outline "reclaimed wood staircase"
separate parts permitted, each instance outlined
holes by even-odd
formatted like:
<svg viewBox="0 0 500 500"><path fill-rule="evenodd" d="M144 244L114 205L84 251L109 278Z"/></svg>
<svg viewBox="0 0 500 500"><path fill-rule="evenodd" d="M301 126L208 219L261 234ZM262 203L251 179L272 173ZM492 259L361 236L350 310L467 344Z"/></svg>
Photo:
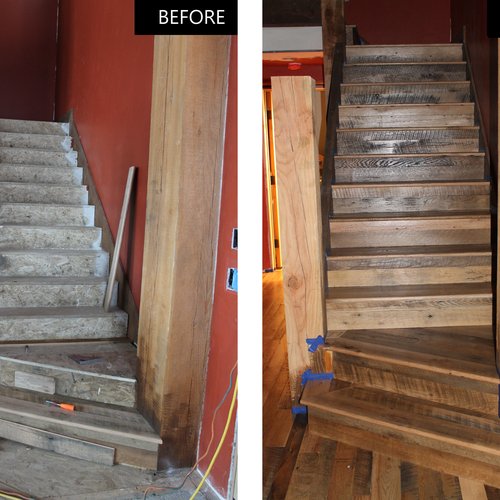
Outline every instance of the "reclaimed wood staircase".
<svg viewBox="0 0 500 500"><path fill-rule="evenodd" d="M499 381L495 364L491 278L492 268L490 197L487 160L482 144L476 104L462 44L438 45L376 46L347 46L337 123L336 133L335 181L332 187L331 239L327 262L328 287L326 297L328 336L314 355L314 371L334 374L334 380L307 381L300 403L307 406L311 432L456 475L474 478L500 487L500 450Z"/></svg>
<svg viewBox="0 0 500 500"><path fill-rule="evenodd" d="M136 409L136 349L127 338L127 314L116 307L118 289L114 290L113 308L107 313L103 308L108 272L108 254L101 247L101 229L94 226L94 206L88 205L88 189L82 185L83 171L79 166L67 123L36 122L0 119L0 297L0 437L107 465L120 463L156 469L160 439ZM47 400L74 404L75 412L44 404Z"/></svg>

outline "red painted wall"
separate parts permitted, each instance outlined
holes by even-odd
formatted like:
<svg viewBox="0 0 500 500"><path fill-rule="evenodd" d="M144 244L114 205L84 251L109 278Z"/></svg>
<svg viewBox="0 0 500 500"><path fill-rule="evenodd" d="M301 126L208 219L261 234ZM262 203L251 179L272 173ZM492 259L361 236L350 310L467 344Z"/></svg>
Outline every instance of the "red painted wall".
<svg viewBox="0 0 500 500"><path fill-rule="evenodd" d="M448 43L450 39L450 0L351 0L345 4L345 16L347 24L357 24L360 35L370 44L384 44L437 43Z"/></svg>
<svg viewBox="0 0 500 500"><path fill-rule="evenodd" d="M121 260L127 273L136 304L140 303L140 296L146 200L152 82L153 50L153 36L134 36L134 0L60 0L59 43L56 116L61 117L70 110L74 110L74 117L98 192L114 237L117 230L128 169L132 165L139 167L136 188L136 200L132 210L134 221L131 232L126 234L121 254Z"/></svg>
<svg viewBox="0 0 500 500"><path fill-rule="evenodd" d="M230 373L237 360L237 293L226 290L227 268L237 266L237 251L231 248L232 229L237 227L237 38L232 36L229 81L229 86L224 161L216 277L206 391L198 457L205 453L210 440L212 417L228 386ZM234 415L232 423L221 451L209 477L211 483L223 497L227 494L234 433ZM199 467L201 471L205 472L222 434L226 422L232 394L232 390L218 412L215 421L215 437L206 459L201 462Z"/></svg>
<svg viewBox="0 0 500 500"><path fill-rule="evenodd" d="M462 41L463 25L466 29L466 41L470 56L473 74L477 92L477 98L485 126L485 132L492 154L492 160L496 162L498 147L497 139L498 123L498 39L488 39L486 31L486 20L487 0L477 0L473 2L466 0L452 0L451 14L452 18L452 36L454 41ZM492 171L496 171L495 163Z"/></svg>
<svg viewBox="0 0 500 500"><path fill-rule="evenodd" d="M56 70L57 0L1 0L0 8L0 117L5 118L38 120L52 120L54 111Z"/></svg>

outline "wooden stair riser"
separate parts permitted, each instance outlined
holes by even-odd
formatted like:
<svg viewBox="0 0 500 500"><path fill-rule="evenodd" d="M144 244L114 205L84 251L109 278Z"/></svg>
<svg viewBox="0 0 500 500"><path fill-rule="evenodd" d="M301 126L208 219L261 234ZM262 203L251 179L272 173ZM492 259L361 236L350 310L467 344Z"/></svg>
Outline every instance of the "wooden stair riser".
<svg viewBox="0 0 500 500"><path fill-rule="evenodd" d="M484 211L490 209L490 194L489 183L477 183L430 183L426 184L422 183L402 185L371 185L367 184L337 185L332 186L333 206L333 214L398 212L453 211Z"/></svg>
<svg viewBox="0 0 500 500"><path fill-rule="evenodd" d="M333 219L330 224L332 248L381 247L444 245L490 244L490 216L470 216L435 219L415 218L395 219Z"/></svg>
<svg viewBox="0 0 500 500"><path fill-rule="evenodd" d="M485 295L471 295L455 296L451 295L436 297L418 297L382 298L377 300L360 298L348 300L327 299L326 309L328 330L338 331L364 329L409 328L478 325L492 325L492 297Z"/></svg>
<svg viewBox="0 0 500 500"><path fill-rule="evenodd" d="M31 149L11 148L0 147L0 163L36 165L62 167L77 167L77 153L74 151L65 152L43 151L35 150Z"/></svg>
<svg viewBox="0 0 500 500"><path fill-rule="evenodd" d="M5 225L40 226L82 226L93 227L95 219L95 207L88 205L64 205L46 204L42 206L31 203L0 203L0 224Z"/></svg>
<svg viewBox="0 0 500 500"><path fill-rule="evenodd" d="M445 284L491 282L491 254L465 255L427 255L377 256L335 259L336 258L328 258L328 286L333 287L378 286L430 284Z"/></svg>
<svg viewBox="0 0 500 500"><path fill-rule="evenodd" d="M341 105L382 105L405 104L429 104L462 103L471 102L471 97L470 82L465 81L461 82L424 82L373 84L341 84Z"/></svg>
<svg viewBox="0 0 500 500"><path fill-rule="evenodd" d="M337 129L337 151L339 155L366 154L382 155L387 154L411 154L442 153L479 152L479 129L475 127L468 127L464 128L421 128L399 129Z"/></svg>
<svg viewBox="0 0 500 500"><path fill-rule="evenodd" d="M346 63L380 63L403 62L458 62L463 61L463 49L461 44L430 44L426 45L359 45L346 47Z"/></svg>
<svg viewBox="0 0 500 500"><path fill-rule="evenodd" d="M48 166L26 165L18 165L0 164L0 182L5 182L51 184L63 184L79 186L82 184L83 176L83 168L77 167L60 167Z"/></svg>
<svg viewBox="0 0 500 500"><path fill-rule="evenodd" d="M341 183L368 182L391 182L430 181L450 181L479 180L484 178L485 162L484 153L468 154L457 155L403 156L392 155L380 156L371 155L343 156L335 156L335 181Z"/></svg>
<svg viewBox="0 0 500 500"><path fill-rule="evenodd" d="M437 403L489 415L494 417L498 417L498 384L476 381L465 378L412 367L407 365L381 361L370 358L362 358L353 354L333 350L332 354L333 358L332 362L336 379L344 380L351 383Z"/></svg>
<svg viewBox="0 0 500 500"><path fill-rule="evenodd" d="M462 103L458 104L418 104L408 105L404 104L390 105L345 105L339 107L339 127L344 128L377 128L430 127L474 126L475 121L473 103Z"/></svg>
<svg viewBox="0 0 500 500"><path fill-rule="evenodd" d="M389 83L402 82L427 81L462 81L467 79L465 63L456 62L458 63L409 63L403 64L397 63L375 64L345 64L343 71L343 83L381 83L385 82Z"/></svg>
<svg viewBox="0 0 500 500"><path fill-rule="evenodd" d="M61 314L61 310L54 310L52 315L32 315L24 314L20 308L17 314L5 315L0 316L0 342L16 342L20 343L33 342L43 342L49 339L59 341L109 339L126 337L127 331L127 315L120 311L108 313L96 310L91 314L75 311L71 315Z"/></svg>
<svg viewBox="0 0 500 500"><path fill-rule="evenodd" d="M31 276L44 277L54 276L66 277L70 276L77 277L106 277L108 273L109 255L103 251L41 251L37 252L33 251L0 251L0 277L26 277Z"/></svg>
<svg viewBox="0 0 500 500"><path fill-rule="evenodd" d="M32 134L10 133L0 132L0 148L29 148L35 150L52 151L67 152L71 150L72 139L68 134L68 136Z"/></svg>
<svg viewBox="0 0 500 500"><path fill-rule="evenodd" d="M404 461L411 462L426 468L431 468L440 472L458 476L472 478L493 486L500 488L500 476L498 466L489 464L466 457L457 455L439 450L400 441L391 436L384 435L373 432L361 430L351 425L344 425L309 414L308 421L309 432L332 440L347 443L353 446L392 456Z"/></svg>
<svg viewBox="0 0 500 500"><path fill-rule="evenodd" d="M107 282L102 278L47 278L43 277L9 278L0 279L0 308L7 308L30 307L56 307L99 306L103 305ZM117 305L117 288L114 289L112 305Z"/></svg>

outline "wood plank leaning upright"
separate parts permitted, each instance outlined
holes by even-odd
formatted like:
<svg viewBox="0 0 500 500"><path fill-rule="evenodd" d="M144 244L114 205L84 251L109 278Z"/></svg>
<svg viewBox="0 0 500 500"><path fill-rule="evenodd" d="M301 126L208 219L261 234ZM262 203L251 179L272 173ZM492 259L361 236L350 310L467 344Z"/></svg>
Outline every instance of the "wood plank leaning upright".
<svg viewBox="0 0 500 500"><path fill-rule="evenodd" d="M284 299L292 400L296 402L299 395L301 373L310 365L306 339L324 335L326 330L324 291L324 251L322 247L322 231L318 153L316 137L319 133L314 115L317 95L314 80L309 77L274 77L272 81L273 112L275 133L275 147L281 242L283 265Z"/></svg>

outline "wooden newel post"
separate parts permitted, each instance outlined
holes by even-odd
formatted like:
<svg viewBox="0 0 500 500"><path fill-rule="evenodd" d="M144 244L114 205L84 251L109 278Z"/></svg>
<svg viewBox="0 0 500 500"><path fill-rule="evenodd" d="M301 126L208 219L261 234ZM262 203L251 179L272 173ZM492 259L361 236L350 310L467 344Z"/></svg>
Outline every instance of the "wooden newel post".
<svg viewBox="0 0 500 500"><path fill-rule="evenodd" d="M309 367L310 361L306 339L324 335L326 330L324 291L324 254L322 242L322 231L319 169L317 139L319 134L318 123L314 116L320 108L317 104L319 96L315 89L315 81L309 77L273 77L272 82L272 94L280 231L280 242L283 264L284 298L288 355L292 399L295 403L300 395L300 375Z"/></svg>

